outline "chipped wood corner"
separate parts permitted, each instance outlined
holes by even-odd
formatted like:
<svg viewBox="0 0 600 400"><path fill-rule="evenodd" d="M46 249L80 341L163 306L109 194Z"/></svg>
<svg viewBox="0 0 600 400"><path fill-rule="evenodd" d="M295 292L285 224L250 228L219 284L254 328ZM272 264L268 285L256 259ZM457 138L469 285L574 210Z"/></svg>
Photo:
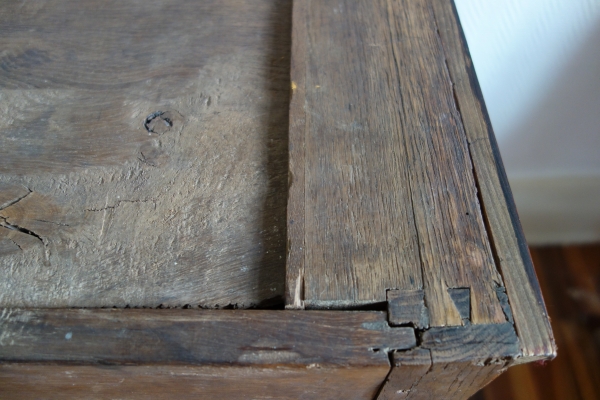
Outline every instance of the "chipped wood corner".
<svg viewBox="0 0 600 400"><path fill-rule="evenodd" d="M486 385L509 367L520 362L522 355L511 311L503 287L497 289L498 299L505 314L506 322L497 324L472 324L470 318L470 288L453 288L447 290L462 320L462 326L428 326L427 308L424 303L424 294L422 290L403 291L399 290L387 290L388 310L388 322L392 328L398 326L414 328L418 345L410 349L389 351L391 369L379 392L377 400L412 398L467 398Z"/></svg>

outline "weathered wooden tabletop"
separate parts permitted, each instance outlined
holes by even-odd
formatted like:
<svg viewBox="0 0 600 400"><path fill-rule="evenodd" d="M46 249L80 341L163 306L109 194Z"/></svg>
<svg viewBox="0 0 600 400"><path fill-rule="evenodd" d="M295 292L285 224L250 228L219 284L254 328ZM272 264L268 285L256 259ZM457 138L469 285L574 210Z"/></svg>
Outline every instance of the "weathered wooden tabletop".
<svg viewBox="0 0 600 400"><path fill-rule="evenodd" d="M0 16L0 308L0 397L5 398L150 398L357 398L466 398L512 364L554 357L556 348L537 281L455 9L449 0L211 0L95 1L46 0L33 2L5 1Z"/></svg>

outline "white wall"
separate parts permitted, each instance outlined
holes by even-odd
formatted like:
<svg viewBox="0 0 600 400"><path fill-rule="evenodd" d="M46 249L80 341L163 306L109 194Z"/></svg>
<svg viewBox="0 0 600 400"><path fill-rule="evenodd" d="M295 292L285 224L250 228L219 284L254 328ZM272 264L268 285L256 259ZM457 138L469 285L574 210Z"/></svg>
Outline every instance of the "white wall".
<svg viewBox="0 0 600 400"><path fill-rule="evenodd" d="M533 244L566 243L600 241L600 0L455 0L457 8L492 122L528 241Z"/></svg>

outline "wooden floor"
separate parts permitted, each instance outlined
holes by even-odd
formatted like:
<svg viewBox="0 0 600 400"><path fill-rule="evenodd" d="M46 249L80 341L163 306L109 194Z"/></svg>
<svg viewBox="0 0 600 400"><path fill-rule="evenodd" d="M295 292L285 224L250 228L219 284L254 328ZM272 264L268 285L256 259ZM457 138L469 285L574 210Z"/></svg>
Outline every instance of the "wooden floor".
<svg viewBox="0 0 600 400"><path fill-rule="evenodd" d="M521 399L525 400L580 399L600 399L600 244L598 245L532 248L531 252L551 320L558 347L558 357L545 365L535 364L527 364L511 368L492 383L471 398L479 400Z"/></svg>

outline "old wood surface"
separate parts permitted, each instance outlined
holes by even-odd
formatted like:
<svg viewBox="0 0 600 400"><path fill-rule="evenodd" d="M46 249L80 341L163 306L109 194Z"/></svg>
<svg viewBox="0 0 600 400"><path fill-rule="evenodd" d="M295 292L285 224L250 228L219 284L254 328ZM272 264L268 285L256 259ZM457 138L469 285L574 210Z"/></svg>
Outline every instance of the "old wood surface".
<svg viewBox="0 0 600 400"><path fill-rule="evenodd" d="M293 2L280 0L166 1L104 3L88 0L71 5L64 0L6 4L0 19L0 88L0 306L5 307L0 319L0 393L6 398L52 397L208 398L466 398L514 363L554 356L556 347L455 11L443 0L300 0ZM286 311L202 311L197 308L266 306L279 303L285 289ZM154 306L194 306L190 309L40 309L45 307ZM287 280L285 275L285 207L287 186ZM346 311L357 307L389 311ZM290 28L293 36L290 83Z"/></svg>
<svg viewBox="0 0 600 400"><path fill-rule="evenodd" d="M471 298L471 320L475 323L500 323L506 321L494 289L503 284L493 258L477 196L477 190L466 137L457 107L433 13L428 1L296 1L293 15L292 102L290 115L291 183L288 219L289 250L287 303L289 307L342 307L386 301L386 289L424 290L431 326L462 325L462 318L447 290L455 288L469 288Z"/></svg>
<svg viewBox="0 0 600 400"><path fill-rule="evenodd" d="M66 365L52 366L31 364L0 365L0 386L3 390L2 399L12 400L35 399L99 399L195 399L207 400L224 399L271 399L296 400L300 399L331 400L347 399L352 400L372 400L386 371L381 367L359 367L350 369L322 367L306 368L292 368L281 366L277 368L250 367L198 366L96 366Z"/></svg>
<svg viewBox="0 0 600 400"><path fill-rule="evenodd" d="M2 345L0 355L1 361L30 362L50 361L113 364L155 364L159 363L180 364L226 364L231 363L308 365L313 364L331 364L339 366L387 364L386 350L397 348L410 348L416 345L414 331L410 328L389 328L385 312L317 312L257 310L204 310L184 309L156 310L132 309L94 309L18 310L4 309L2 313Z"/></svg>
<svg viewBox="0 0 600 400"><path fill-rule="evenodd" d="M393 352L393 367L377 399L436 399L440 398L457 399L466 399L503 372L513 363L513 358L519 351L518 342L513 325L505 322L504 324L474 325L446 328L433 328L421 334L419 348L403 351Z"/></svg>
<svg viewBox="0 0 600 400"><path fill-rule="evenodd" d="M89 398L131 394L130 398L143 398L153 393L162 398L177 395L205 398L332 398L372 399L389 371L388 351L415 348L416 342L413 328L389 328L384 312L218 310L144 310L126 309L14 310L4 309L0 319L0 397L19 398L56 391L64 396L71 395Z"/></svg>
<svg viewBox="0 0 600 400"><path fill-rule="evenodd" d="M184 306L221 307L231 305L246 307L283 296L285 275L285 226L291 1L270 0L211 0L202 2L182 0L125 1L121 2L47 0L33 2L3 1L0 20L0 305L9 307Z"/></svg>
<svg viewBox="0 0 600 400"><path fill-rule="evenodd" d="M515 325L519 337L523 361L530 361L536 357L545 358L555 356L556 348L547 313L516 210L499 152L464 38L453 3L443 0L432 0L432 5L448 68L453 85L457 103L466 133L488 229L493 245L496 262L502 274L514 317Z"/></svg>
<svg viewBox="0 0 600 400"><path fill-rule="evenodd" d="M288 270L286 296L287 308L349 308L387 301L389 324L417 327L419 346L406 352L393 353L394 364L378 398L467 398L513 364L553 357L556 351L543 301L523 238L510 192L455 11L451 3L439 0L354 2L341 0L319 1L296 1L293 14L292 95L290 110L290 196L288 208Z"/></svg>

